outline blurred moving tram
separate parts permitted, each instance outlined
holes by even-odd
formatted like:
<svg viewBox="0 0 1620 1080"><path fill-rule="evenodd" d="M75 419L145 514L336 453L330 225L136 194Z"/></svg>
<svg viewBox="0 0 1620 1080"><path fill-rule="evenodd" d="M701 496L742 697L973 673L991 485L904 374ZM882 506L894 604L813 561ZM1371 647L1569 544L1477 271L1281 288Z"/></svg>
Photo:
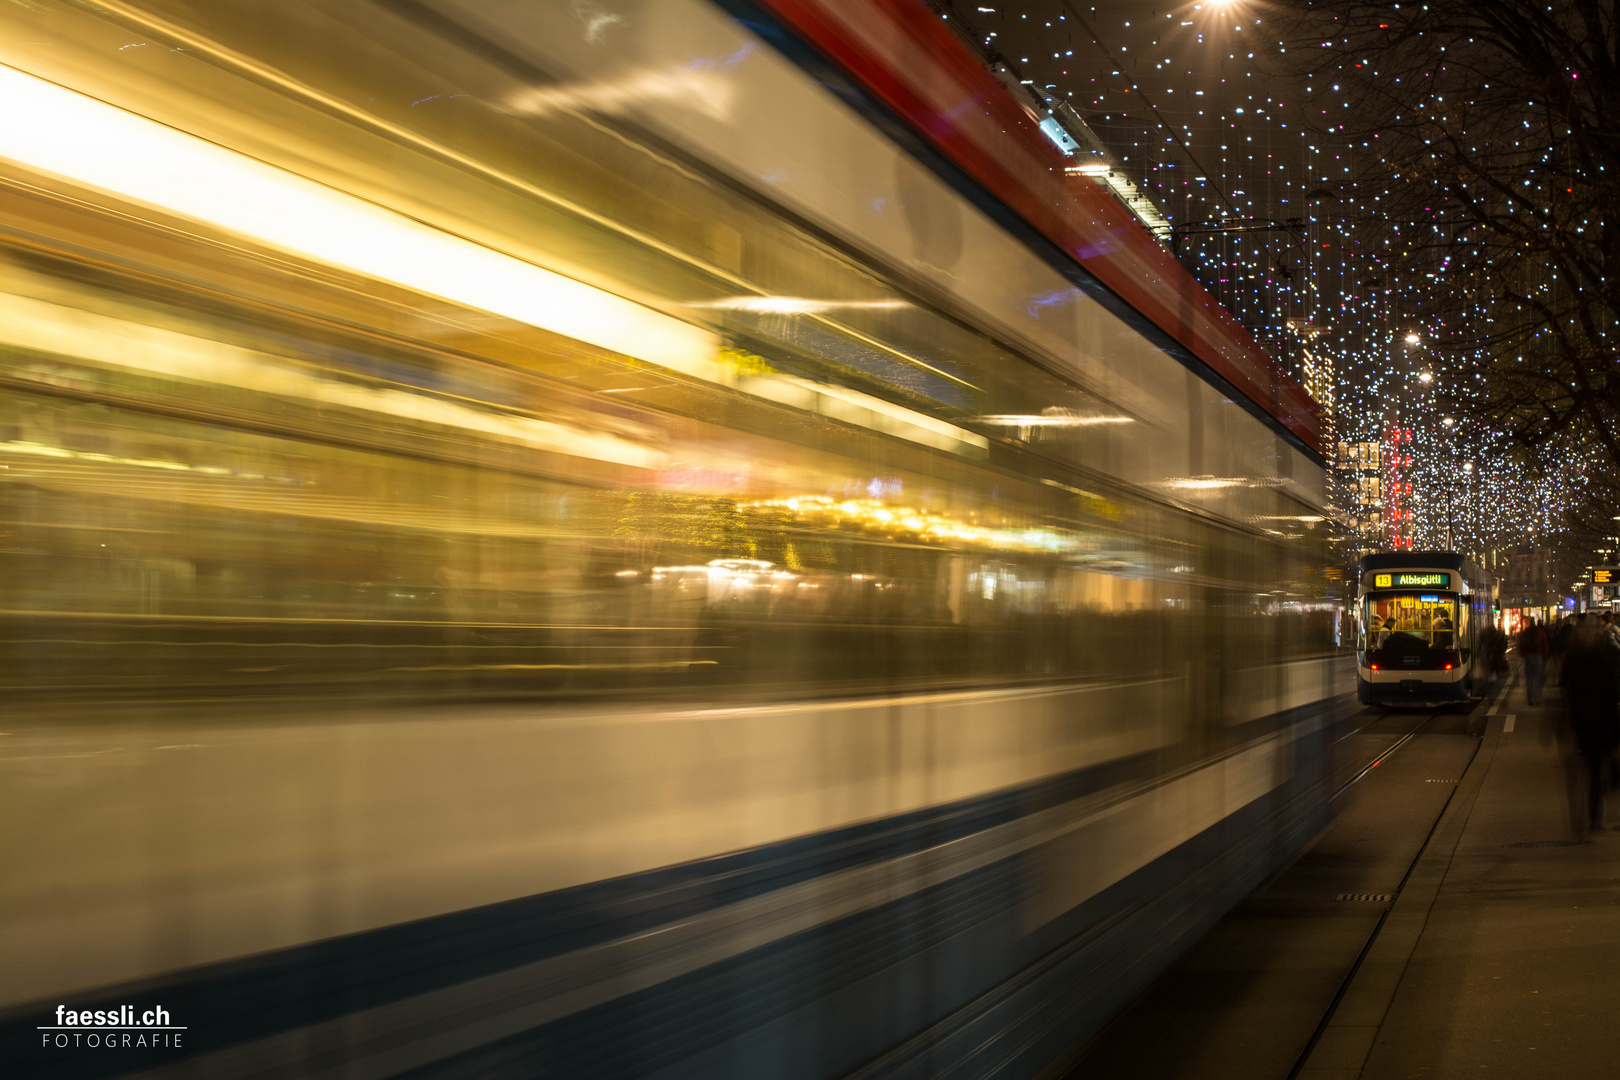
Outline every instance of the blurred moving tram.
<svg viewBox="0 0 1620 1080"><path fill-rule="evenodd" d="M1476 663L1481 662L1480 637L1490 618L1488 592L1480 589L1477 568L1463 556L1453 552L1391 552L1365 556L1357 564L1358 589L1355 616L1357 621L1358 697L1365 704L1432 704L1473 699Z"/></svg>
<svg viewBox="0 0 1620 1080"><path fill-rule="evenodd" d="M1351 669L1337 646L1323 464L1311 401L1094 178L1081 174L926 5L912 0L576 3L36 0L0 11L0 609L0 1051L19 1074L641 1076L1035 1075L1051 1067L1322 826ZM39 1046L47 1014L155 1002L187 1028L185 1046L125 1056Z"/></svg>

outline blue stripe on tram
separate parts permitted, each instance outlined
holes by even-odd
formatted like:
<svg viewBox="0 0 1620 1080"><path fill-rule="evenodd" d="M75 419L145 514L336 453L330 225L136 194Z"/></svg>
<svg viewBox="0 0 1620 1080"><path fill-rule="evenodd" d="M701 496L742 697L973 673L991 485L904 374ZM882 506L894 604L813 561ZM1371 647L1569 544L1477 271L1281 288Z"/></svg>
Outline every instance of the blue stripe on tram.
<svg viewBox="0 0 1620 1080"><path fill-rule="evenodd" d="M1075 1024L1114 1009L1325 822L1324 752L1344 708L1325 702L1244 726L1241 736L1289 728L1314 713L1328 720L1293 743L1293 778L1039 928L1020 926L1020 905L1030 891L1032 860L1024 848L946 880L403 1073L413 1077L568 1076L834 1076L862 1066L899 1075L934 1075L942 1060L980 1061L1000 1073L1013 1059L1046 1060L1074 1041ZM1087 797L1163 782L1165 761L1148 752L955 803L711 858L203 967L74 997L79 1009L158 1000L187 1021L187 1048L165 1061L182 1070L188 1058L313 1025L672 925L795 885L921 852ZM101 1052L36 1060L39 1076L99 1077L154 1063ZM8 1009L0 1025L23 1040L58 1001ZM448 1030L477 1017L452 1015L431 1022ZM973 1040L1000 1030L993 1052ZM1048 1037L1013 1038L1032 1024Z"/></svg>

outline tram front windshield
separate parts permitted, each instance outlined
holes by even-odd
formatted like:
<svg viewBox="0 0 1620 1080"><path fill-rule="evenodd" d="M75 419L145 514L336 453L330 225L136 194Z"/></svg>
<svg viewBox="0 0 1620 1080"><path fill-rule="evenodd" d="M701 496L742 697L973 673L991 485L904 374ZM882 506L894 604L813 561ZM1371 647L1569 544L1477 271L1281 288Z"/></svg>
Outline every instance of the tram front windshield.
<svg viewBox="0 0 1620 1080"><path fill-rule="evenodd" d="M1385 648L1392 644L1418 645L1442 648L1454 648L1457 639L1458 615L1456 594L1409 592L1375 593L1367 597L1364 615L1369 649Z"/></svg>

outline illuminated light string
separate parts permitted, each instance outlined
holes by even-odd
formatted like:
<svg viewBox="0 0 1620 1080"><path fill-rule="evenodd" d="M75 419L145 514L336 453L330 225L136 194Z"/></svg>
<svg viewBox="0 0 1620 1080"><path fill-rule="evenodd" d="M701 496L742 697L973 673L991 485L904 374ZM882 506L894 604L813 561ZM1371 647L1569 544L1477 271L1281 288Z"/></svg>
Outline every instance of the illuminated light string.
<svg viewBox="0 0 1620 1080"><path fill-rule="evenodd" d="M1379 472L1380 482L1412 487L1374 528L1342 485L1335 496L1347 516L1358 516L1364 541L1375 546L1439 546L1447 539L1472 550L1556 531L1569 504L1586 481L1580 467L1558 479L1537 471L1506 449L1505 433L1448 427L1436 399L1444 393L1460 411L1484 391L1461 374L1473 357L1433 358L1429 382L1416 381L1413 350L1429 355L1426 339L1403 341L1413 330L1443 334L1445 325L1414 325L1413 313L1440 310L1465 267L1451 260L1414 271L1404 265L1400 244L1416 245L1447 221L1441 200L1427 204L1428 218L1392 225L1380 220L1387 192L1358 189L1363 168L1382 162L1379 129L1357 133L1331 112L1346 105L1341 93L1346 78L1384 78L1358 54L1331 47L1313 76L1280 80L1273 72L1289 45L1279 40L1260 48L1266 12L1255 4L1203 2L1169 13L1117 7L995 5L970 16L982 40L1005 57L1046 101L1073 106L1127 172L1135 188L1151 197L1174 226L1248 218L1302 218L1301 243L1267 233L1191 233L1181 241L1182 262L1265 344L1295 348L1288 323L1322 328L1310 351L1332 361L1336 442L1382 444L1390 430L1412 431L1413 441L1402 444L1402 466ZM1143 89L1165 115L1142 122L1139 92ZM1462 479L1457 458L1466 453L1478 466ZM1464 319L1488 320L1489 310L1454 312ZM1201 168L1175 150L1185 140ZM1448 107L1437 99L1426 104L1437 117Z"/></svg>

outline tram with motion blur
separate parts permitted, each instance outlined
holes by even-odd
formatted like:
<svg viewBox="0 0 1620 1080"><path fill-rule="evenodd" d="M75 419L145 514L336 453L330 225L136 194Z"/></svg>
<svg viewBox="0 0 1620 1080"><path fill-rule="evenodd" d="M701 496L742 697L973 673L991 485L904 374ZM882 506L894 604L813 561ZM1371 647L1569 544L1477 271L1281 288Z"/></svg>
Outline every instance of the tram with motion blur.
<svg viewBox="0 0 1620 1080"><path fill-rule="evenodd" d="M6 1075L318 1075L686 1077L1045 1077L1324 827L1339 789L1350 663L1339 641L1320 408L1098 179L1076 171L1034 113L923 0L656 0L495 3L473 0L0 4L0 701L0 867L0 1046L38 1054ZM160 1001L187 1034L161 1060L40 1048L42 1017Z"/></svg>
<svg viewBox="0 0 1620 1080"><path fill-rule="evenodd" d="M1471 700L1474 696L1473 666L1479 660L1479 641L1489 622L1489 593L1480 588L1476 565L1454 552L1396 552L1367 555L1358 562L1358 590L1355 614L1357 626L1357 689L1361 703L1386 705L1431 704Z"/></svg>

